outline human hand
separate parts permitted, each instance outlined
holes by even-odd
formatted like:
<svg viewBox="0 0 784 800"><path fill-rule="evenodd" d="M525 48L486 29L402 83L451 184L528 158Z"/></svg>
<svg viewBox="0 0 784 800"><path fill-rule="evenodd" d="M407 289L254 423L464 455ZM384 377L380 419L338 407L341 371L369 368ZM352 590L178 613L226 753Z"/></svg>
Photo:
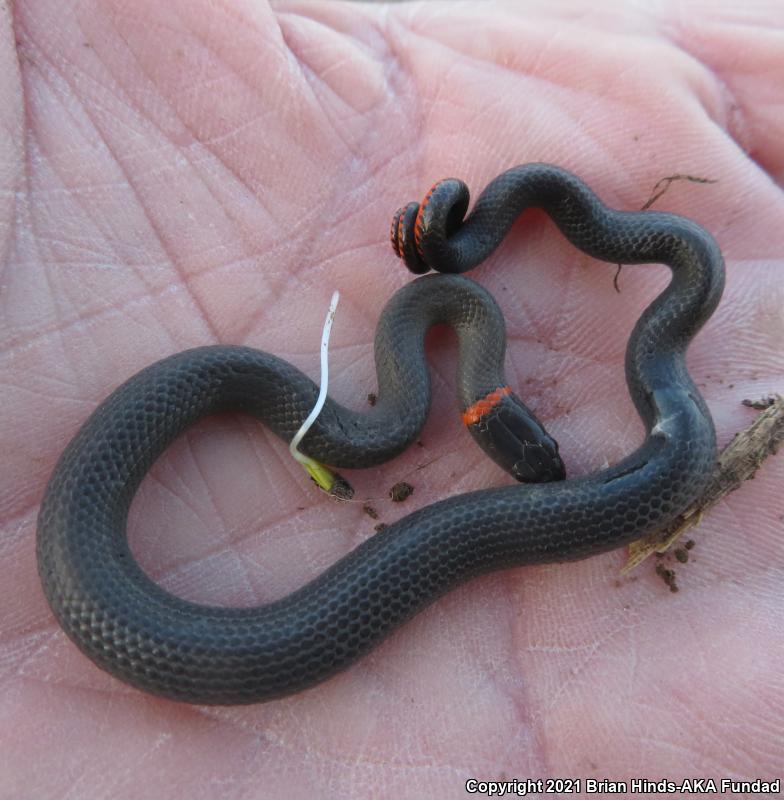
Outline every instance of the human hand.
<svg viewBox="0 0 784 800"><path fill-rule="evenodd" d="M140 3L19 3L2 21L4 149L0 214L4 257L2 342L6 470L0 512L3 549L0 796L113 796L462 796L467 777L773 777L781 762L781 463L774 460L704 521L675 596L645 567L619 582L620 552L574 564L513 570L472 581L425 611L359 664L316 689L275 703L244 708L194 708L148 697L105 675L80 654L57 627L39 589L34 556L35 519L47 477L64 446L97 403L134 371L179 349L217 342L253 345L289 359L317 379L319 333L331 291L343 293L331 347L332 396L358 409L375 387L371 340L378 314L391 293L410 278L388 248L391 212L449 174L465 179L476 196L492 177L516 163L545 160L574 170L613 208L639 209L659 179L678 172L715 179L716 184L675 183L655 207L693 217L716 236L728 261L724 302L690 351L689 366L712 410L722 445L751 418L738 401L780 388L782 208L781 12L771 8L739 23L730 7L690 18L675 3L650 14L595 3L587 16L580 6L405 5ZM128 535L141 565L166 588L193 601L250 606L280 597L319 573L374 531L361 503L337 505L316 492L279 443L251 419L232 417L205 421L179 440L154 468L134 502ZM489 262L471 275L497 296L509 323L509 379L558 438L571 476L589 472L633 449L643 435L624 386L622 353L633 323L667 278L663 268L625 268L614 291L614 266L594 262L567 244L541 212L528 212ZM430 339L435 405L418 447L381 469L350 475L360 498L381 496L400 478L416 490L403 507L373 499L383 522L447 495L508 481L464 434L454 398L454 341L438 331Z"/></svg>

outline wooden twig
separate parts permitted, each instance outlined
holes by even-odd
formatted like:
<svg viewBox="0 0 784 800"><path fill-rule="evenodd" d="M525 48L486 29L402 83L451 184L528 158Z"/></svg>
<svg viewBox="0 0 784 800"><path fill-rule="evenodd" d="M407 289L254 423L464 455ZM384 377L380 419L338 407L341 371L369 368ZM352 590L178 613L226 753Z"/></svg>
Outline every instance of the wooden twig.
<svg viewBox="0 0 784 800"><path fill-rule="evenodd" d="M629 556L620 573L625 574L638 565L652 554L665 552L688 530L699 523L704 513L726 495L740 487L743 482L754 477L755 472L768 456L774 454L784 438L784 399L778 395L768 400L757 403L743 402L752 407L767 406L750 427L738 433L720 455L710 483L701 498L669 526L629 545Z"/></svg>

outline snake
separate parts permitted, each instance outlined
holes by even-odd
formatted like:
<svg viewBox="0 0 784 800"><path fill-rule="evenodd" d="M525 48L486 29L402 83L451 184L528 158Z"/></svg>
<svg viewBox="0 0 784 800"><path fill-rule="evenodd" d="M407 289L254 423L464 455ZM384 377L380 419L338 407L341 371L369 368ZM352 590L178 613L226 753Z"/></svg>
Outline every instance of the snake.
<svg viewBox="0 0 784 800"><path fill-rule="evenodd" d="M58 624L88 658L120 680L154 695L195 704L220 705L268 701L310 688L352 665L415 614L458 585L489 572L524 565L571 561L610 551L671 523L702 495L716 461L716 440L710 413L684 363L687 346L718 305L725 281L722 254L712 235L694 221L666 212L614 210L573 173L551 164L529 163L506 170L487 185L470 211L467 185L454 178L438 182L421 203L411 203L394 214L391 231L393 249L412 273L436 272L415 278L394 294L380 316L373 342L378 388L376 405L357 412L329 399L300 446L305 454L336 469L368 467L391 459L416 440L426 418L432 396L423 340L429 327L444 322L456 331L459 347L457 388L464 425L487 453L516 480L510 484L456 494L410 513L364 541L304 586L277 600L254 607L224 607L189 602L164 590L141 569L129 549L125 527L132 499L150 466L185 429L207 415L230 411L253 415L284 441L290 441L314 406L319 387L296 367L274 355L245 346L213 345L177 352L129 378L96 407L60 456L45 490L37 522L37 564L44 593ZM574 246L595 259L620 264L658 263L670 267L671 280L636 322L626 347L625 374L629 394L647 432L640 446L615 464L567 480L556 442L505 381L504 366L506 340L503 316L489 293L462 273L481 263L497 248L520 215L530 207L541 208Z"/></svg>

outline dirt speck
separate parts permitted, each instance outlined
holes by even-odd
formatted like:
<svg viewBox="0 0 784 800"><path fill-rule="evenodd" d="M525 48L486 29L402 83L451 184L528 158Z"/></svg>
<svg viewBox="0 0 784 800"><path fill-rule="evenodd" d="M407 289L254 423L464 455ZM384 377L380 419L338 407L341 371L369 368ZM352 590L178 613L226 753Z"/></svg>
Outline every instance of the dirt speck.
<svg viewBox="0 0 784 800"><path fill-rule="evenodd" d="M410 484L404 481L402 481L397 483L390 489L389 496L393 502L403 502L414 493L414 487Z"/></svg>
<svg viewBox="0 0 784 800"><path fill-rule="evenodd" d="M656 566L656 573L664 582L669 588L671 592L675 593L679 591L676 581L676 576L674 570L665 567L663 563L659 562Z"/></svg>
<svg viewBox="0 0 784 800"><path fill-rule="evenodd" d="M744 399L741 401L744 406L757 410L764 410L771 407L775 402L775 397L771 396L767 396L756 400L748 399Z"/></svg>

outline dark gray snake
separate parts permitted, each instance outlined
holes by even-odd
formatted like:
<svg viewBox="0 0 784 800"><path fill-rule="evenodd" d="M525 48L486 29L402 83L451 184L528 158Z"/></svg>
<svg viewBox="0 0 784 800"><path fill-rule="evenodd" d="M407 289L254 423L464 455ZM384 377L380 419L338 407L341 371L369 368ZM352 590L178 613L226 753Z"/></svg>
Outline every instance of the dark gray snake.
<svg viewBox="0 0 784 800"><path fill-rule="evenodd" d="M413 204L394 216L392 244L413 271L463 272L489 256L524 208L542 207L571 242L589 255L614 263L667 263L673 280L640 317L627 346L627 386L648 433L641 447L616 465L584 477L564 481L556 445L506 385L503 375L505 341L503 320L493 299L475 283L459 276L425 276L395 293L380 318L374 343L379 387L377 406L358 414L329 400L301 449L323 463L350 468L377 464L398 454L418 436L431 399L422 339L429 326L444 321L457 331L460 348L458 387L467 424L481 445L518 479L546 482L477 491L451 497L414 512L367 540L306 586L275 602L257 608L218 608L183 601L158 587L141 571L128 550L125 529L130 501L151 464L185 428L206 415L229 410L249 412L288 442L314 405L318 387L292 365L269 354L241 346L202 347L173 355L134 375L99 406L64 451L48 484L38 520L37 556L42 584L53 612L70 638L98 665L134 686L172 699L196 703L229 704L269 700L310 687L350 665L418 611L461 582L489 571L526 564L572 560L611 550L667 524L701 494L715 461L715 437L710 415L684 364L686 346L718 304L723 286L723 260L715 241L702 227L682 217L656 212L622 212L609 209L576 176L554 166L530 163L496 177L464 220L468 199L464 184L450 179L435 186L423 207Z"/></svg>

